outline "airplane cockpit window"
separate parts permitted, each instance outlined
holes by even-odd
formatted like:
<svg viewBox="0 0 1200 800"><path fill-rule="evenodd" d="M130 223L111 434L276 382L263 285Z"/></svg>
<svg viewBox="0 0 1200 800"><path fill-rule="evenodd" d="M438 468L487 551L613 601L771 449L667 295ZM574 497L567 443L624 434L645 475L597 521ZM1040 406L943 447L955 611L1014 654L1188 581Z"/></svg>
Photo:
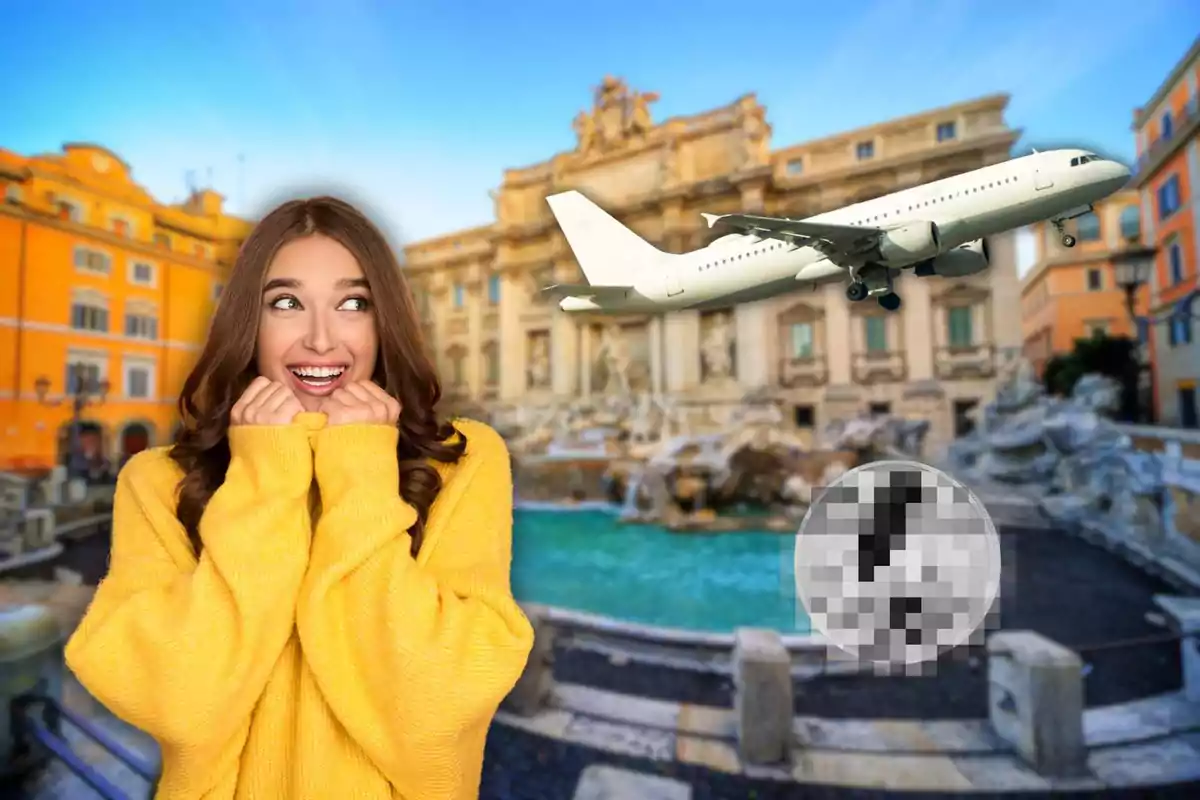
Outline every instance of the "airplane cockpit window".
<svg viewBox="0 0 1200 800"><path fill-rule="evenodd" d="M1086 155L1078 157L1072 159L1070 166L1074 167L1079 165L1102 160L1100 156L1093 154L1086 154Z"/></svg>

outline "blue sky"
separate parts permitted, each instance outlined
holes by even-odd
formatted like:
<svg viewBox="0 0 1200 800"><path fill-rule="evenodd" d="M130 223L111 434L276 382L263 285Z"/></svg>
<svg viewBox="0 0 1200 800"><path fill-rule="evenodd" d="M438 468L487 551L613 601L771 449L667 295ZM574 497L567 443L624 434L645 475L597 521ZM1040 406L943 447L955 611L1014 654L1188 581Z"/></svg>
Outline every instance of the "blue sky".
<svg viewBox="0 0 1200 800"><path fill-rule="evenodd" d="M946 0L737 3L683 0L487 3L366 0L216 0L194 4L166 4L151 0L7 0L7 36L0 55L6 90L0 117L0 145L25 154L55 150L65 141L94 141L113 149L132 164L136 179L163 201L183 199L188 170L227 196L233 210L253 214L285 193L332 188L368 204L398 238L415 239L487 222L493 214L488 191L500 184L503 168L533 163L574 145L570 122L605 73L623 76L636 88L660 92L656 118L704 111L753 90L767 107L776 147L997 91L1013 94L1007 120L1027 132L1021 146L1087 145L1128 160L1132 155L1131 114L1154 90L1200 32L1200 4L1194 0L1094 0L1090 2Z"/></svg>

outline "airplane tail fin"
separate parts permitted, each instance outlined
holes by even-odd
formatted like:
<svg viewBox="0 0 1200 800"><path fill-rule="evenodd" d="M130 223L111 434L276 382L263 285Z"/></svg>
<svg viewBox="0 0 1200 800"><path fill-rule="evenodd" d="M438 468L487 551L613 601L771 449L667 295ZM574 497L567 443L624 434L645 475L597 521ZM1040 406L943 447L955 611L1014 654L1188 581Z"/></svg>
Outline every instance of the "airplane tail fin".
<svg viewBox="0 0 1200 800"><path fill-rule="evenodd" d="M572 190L547 197L547 201L574 255L589 283L594 286L632 286L646 267L663 259L665 254L630 230L578 191Z"/></svg>

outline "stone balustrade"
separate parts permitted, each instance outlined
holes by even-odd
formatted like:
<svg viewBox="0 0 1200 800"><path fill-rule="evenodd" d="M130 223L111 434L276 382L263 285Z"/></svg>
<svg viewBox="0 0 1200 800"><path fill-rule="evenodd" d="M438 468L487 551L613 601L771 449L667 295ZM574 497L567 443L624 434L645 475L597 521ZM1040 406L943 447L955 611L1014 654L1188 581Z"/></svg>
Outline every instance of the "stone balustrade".
<svg viewBox="0 0 1200 800"><path fill-rule="evenodd" d="M741 764L784 768L810 745L793 711L796 680L845 671L866 672L870 670L830 658L827 642L815 635L785 636L771 630L741 629L728 635L634 625L561 609L536 606L525 609L535 629L535 648L524 673L504 704L504 710L527 719L558 713L562 701L552 673L555 647L584 647L607 655L615 663L638 661L662 667L722 674L731 679L734 695L729 734ZM1026 631L999 631L988 637L988 718L985 723L999 742L1036 774L1053 781L1083 779L1089 771L1089 746L1085 728L1083 660L1078 653L1037 633ZM1200 606L1195 598L1165 597L1157 600L1182 638L1187 699L1200 704L1200 653L1194 636L1200 632Z"/></svg>

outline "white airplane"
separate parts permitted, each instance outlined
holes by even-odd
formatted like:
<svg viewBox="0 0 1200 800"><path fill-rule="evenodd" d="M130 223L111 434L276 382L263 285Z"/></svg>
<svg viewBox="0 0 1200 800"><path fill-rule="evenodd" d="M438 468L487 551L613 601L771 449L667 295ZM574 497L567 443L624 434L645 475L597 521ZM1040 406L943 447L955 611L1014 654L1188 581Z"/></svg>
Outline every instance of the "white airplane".
<svg viewBox="0 0 1200 800"><path fill-rule="evenodd" d="M753 301L849 278L846 297L854 303L873 296L885 310L894 311L902 304L893 283L903 269L920 276L960 277L983 271L990 263L985 237L1049 219L1067 247L1075 246L1075 238L1064 230L1064 222L1090 212L1093 204L1127 184L1129 168L1084 150L1065 149L1035 153L800 220L742 214L701 214L713 231L727 232L704 247L685 254L664 254L574 189L546 199L588 283L547 285L541 291L561 299L558 307L567 312L620 313L712 308Z"/></svg>

